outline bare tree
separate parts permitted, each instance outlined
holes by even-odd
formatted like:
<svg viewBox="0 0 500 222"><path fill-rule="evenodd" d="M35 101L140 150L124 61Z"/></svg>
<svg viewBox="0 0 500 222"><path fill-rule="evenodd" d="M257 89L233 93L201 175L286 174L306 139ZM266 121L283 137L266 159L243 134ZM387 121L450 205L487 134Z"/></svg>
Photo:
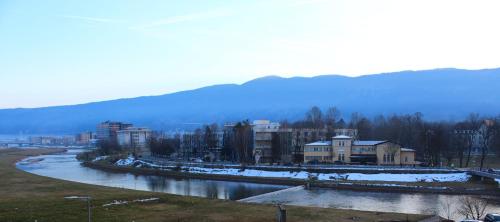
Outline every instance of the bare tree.
<svg viewBox="0 0 500 222"><path fill-rule="evenodd" d="M326 110L326 111L324 119L326 127L327 127L327 133L326 138L331 138L333 135L334 137L334 131L337 126L336 125L338 119L340 118L341 114L339 110L335 107L331 107Z"/></svg>
<svg viewBox="0 0 500 222"><path fill-rule="evenodd" d="M479 136L481 152L480 166L480 170L482 170L484 166L484 162L493 144L496 133L496 124L494 120L487 119L489 120L485 120L479 131Z"/></svg>
<svg viewBox="0 0 500 222"><path fill-rule="evenodd" d="M239 122L234 126L235 130L235 144L237 153L239 158L238 158L241 163L249 163L253 160L251 160L252 154L252 131L251 126L248 120L246 120L242 122Z"/></svg>
<svg viewBox="0 0 500 222"><path fill-rule="evenodd" d="M475 113L470 113L465 122L470 130L474 132L477 131L480 125L480 123L479 114ZM467 156L465 166L468 167L470 163L472 150L474 145L476 141L474 140L476 139L475 134L468 134L466 139L468 143L467 152Z"/></svg>
<svg viewBox="0 0 500 222"><path fill-rule="evenodd" d="M455 211L454 209L455 205L453 200L449 197L447 196L446 195L444 200L440 202L440 208L443 213L445 213L447 220L451 220L451 217Z"/></svg>
<svg viewBox="0 0 500 222"><path fill-rule="evenodd" d="M319 107L315 106L313 106L306 114L306 122L307 122L314 128L322 128L323 126L323 116L321 111Z"/></svg>
<svg viewBox="0 0 500 222"><path fill-rule="evenodd" d="M478 220L482 218L483 217L488 206L488 202L486 200L482 199L465 196L466 197L461 197L459 202L462 204L458 207L457 212L468 219L473 219Z"/></svg>

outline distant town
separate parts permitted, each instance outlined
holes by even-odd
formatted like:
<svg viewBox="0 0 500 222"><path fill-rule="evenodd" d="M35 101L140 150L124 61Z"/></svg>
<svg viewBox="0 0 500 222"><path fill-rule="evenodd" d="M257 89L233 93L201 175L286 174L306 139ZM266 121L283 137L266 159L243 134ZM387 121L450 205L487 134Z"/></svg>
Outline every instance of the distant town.
<svg viewBox="0 0 500 222"><path fill-rule="evenodd" d="M346 123L340 116L340 111L334 107L322 112L318 107L314 107L306 113L304 120L291 123L286 121L276 122L265 120L244 121L220 125L214 124L206 125L193 131L169 133L153 130L147 127L137 127L132 124L118 121L106 121L97 125L95 132L83 132L73 136L30 136L28 144L100 147L104 156L120 150L127 150L137 157L150 156L167 158L173 160L217 162L223 161L251 164L349 164L411 166L444 166L467 167L473 162L483 169L485 159L489 156L494 156L497 151L495 147L499 142L497 130L498 124L497 119L480 118L475 114L471 114L465 121L454 123L434 123L424 121L420 114L384 117L380 116L371 121L357 113L353 114L350 122Z"/></svg>

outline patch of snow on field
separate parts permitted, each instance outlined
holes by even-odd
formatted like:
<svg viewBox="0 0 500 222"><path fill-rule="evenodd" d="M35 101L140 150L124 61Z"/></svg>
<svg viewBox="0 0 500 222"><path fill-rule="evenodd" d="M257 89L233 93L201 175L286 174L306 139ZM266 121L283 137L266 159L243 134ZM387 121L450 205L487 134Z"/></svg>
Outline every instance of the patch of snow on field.
<svg viewBox="0 0 500 222"><path fill-rule="evenodd" d="M104 207L106 207L116 205L121 205L126 204L129 202L127 201L114 200L113 202L106 204L101 205Z"/></svg>
<svg viewBox="0 0 500 222"><path fill-rule="evenodd" d="M109 156L100 156L96 157L93 161L92 159L92 162L97 162L98 161L107 159Z"/></svg>
<svg viewBox="0 0 500 222"><path fill-rule="evenodd" d="M134 157L133 156L129 156L125 159L121 159L116 162L115 165L120 166L128 166L132 165L135 161Z"/></svg>
<svg viewBox="0 0 500 222"><path fill-rule="evenodd" d="M191 166L185 166L181 169L186 172L203 174L224 175L255 177L282 178L305 180L312 176L317 177L318 180L327 181L374 181L397 182L464 182L469 180L470 176L466 173L462 172L458 173L434 173L420 174L416 173L412 174L382 173L376 173L372 174L364 173L311 173L304 170L298 171L275 171L251 169L242 170L238 168L214 168ZM149 167L164 169L163 166L140 160L134 160L131 156L126 159L121 159L114 164L121 166L129 166L134 165L138 167L148 166Z"/></svg>
<svg viewBox="0 0 500 222"><path fill-rule="evenodd" d="M320 174L318 177L319 180L335 180L339 179L342 180L365 181L381 181L404 182L463 182L468 180L470 176L465 173L459 173L437 174L392 174L388 173L370 174L354 173L340 174Z"/></svg>
<svg viewBox="0 0 500 222"><path fill-rule="evenodd" d="M281 178L304 179L308 178L309 173L304 171L297 172L281 171L269 171L257 170L247 169L242 171L238 169L231 168L227 169L215 169L209 168L193 167L184 169L193 173L211 174L222 175L246 176L249 177L266 177Z"/></svg>
<svg viewBox="0 0 500 222"><path fill-rule="evenodd" d="M268 171L247 169L242 171L233 168L225 169L218 169L195 167L184 168L187 172L207 174L228 175L256 177L288 178L295 179L307 179L310 174L318 177L318 180L337 180L360 181L380 181L403 182L463 182L468 180L469 176L465 173L432 174L393 174L385 173L373 174L351 173L342 174L332 173L309 173L305 171L296 172L282 171Z"/></svg>

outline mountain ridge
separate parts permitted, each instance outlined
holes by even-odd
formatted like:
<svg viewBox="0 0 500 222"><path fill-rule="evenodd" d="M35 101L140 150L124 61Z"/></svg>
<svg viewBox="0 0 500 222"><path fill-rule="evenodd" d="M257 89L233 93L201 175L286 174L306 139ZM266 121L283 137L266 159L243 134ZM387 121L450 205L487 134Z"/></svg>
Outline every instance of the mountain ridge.
<svg viewBox="0 0 500 222"><path fill-rule="evenodd" d="M411 70L351 77L339 75L323 75L312 77L295 77L285 78L277 76L267 76L248 81L242 84L220 84L189 90L153 96L145 96L79 104L36 108L22 108L0 109L0 133L73 133L85 130L93 130L98 122L109 120L125 121L158 129L179 129L188 128L185 123L204 123L234 121L249 119L295 120L303 117L306 110L314 105L321 107L336 106L341 110L344 117L349 117L351 112L359 112L369 117L380 114L384 115L422 112L426 118L446 120L462 118L472 111L485 115L496 115L500 113L500 74L500 68L492 69L469 70L445 68L439 69L415 71Z"/></svg>

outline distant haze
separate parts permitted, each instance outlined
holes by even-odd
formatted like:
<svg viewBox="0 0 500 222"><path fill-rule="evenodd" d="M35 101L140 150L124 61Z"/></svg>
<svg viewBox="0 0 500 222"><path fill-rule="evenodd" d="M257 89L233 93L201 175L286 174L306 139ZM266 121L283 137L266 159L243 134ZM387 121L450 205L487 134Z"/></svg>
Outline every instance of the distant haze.
<svg viewBox="0 0 500 222"><path fill-rule="evenodd" d="M94 130L97 123L107 120L124 121L140 126L146 126L161 130L189 129L205 123L238 121L246 119L296 120L304 117L304 113L312 106L316 105L324 109L331 106L339 108L344 118L349 119L351 112L359 112L370 118L378 114L411 114L417 112L422 112L426 120L460 120L470 113L475 112L485 115L500 115L500 69L474 70L445 69L422 71L407 71L357 77L350 77L335 75L328 75L313 77L304 77L284 78L273 76L256 79L240 85L234 84L216 85L208 87L158 96L151 96L67 106L27 109L0 109L0 134L73 133L85 130Z"/></svg>

